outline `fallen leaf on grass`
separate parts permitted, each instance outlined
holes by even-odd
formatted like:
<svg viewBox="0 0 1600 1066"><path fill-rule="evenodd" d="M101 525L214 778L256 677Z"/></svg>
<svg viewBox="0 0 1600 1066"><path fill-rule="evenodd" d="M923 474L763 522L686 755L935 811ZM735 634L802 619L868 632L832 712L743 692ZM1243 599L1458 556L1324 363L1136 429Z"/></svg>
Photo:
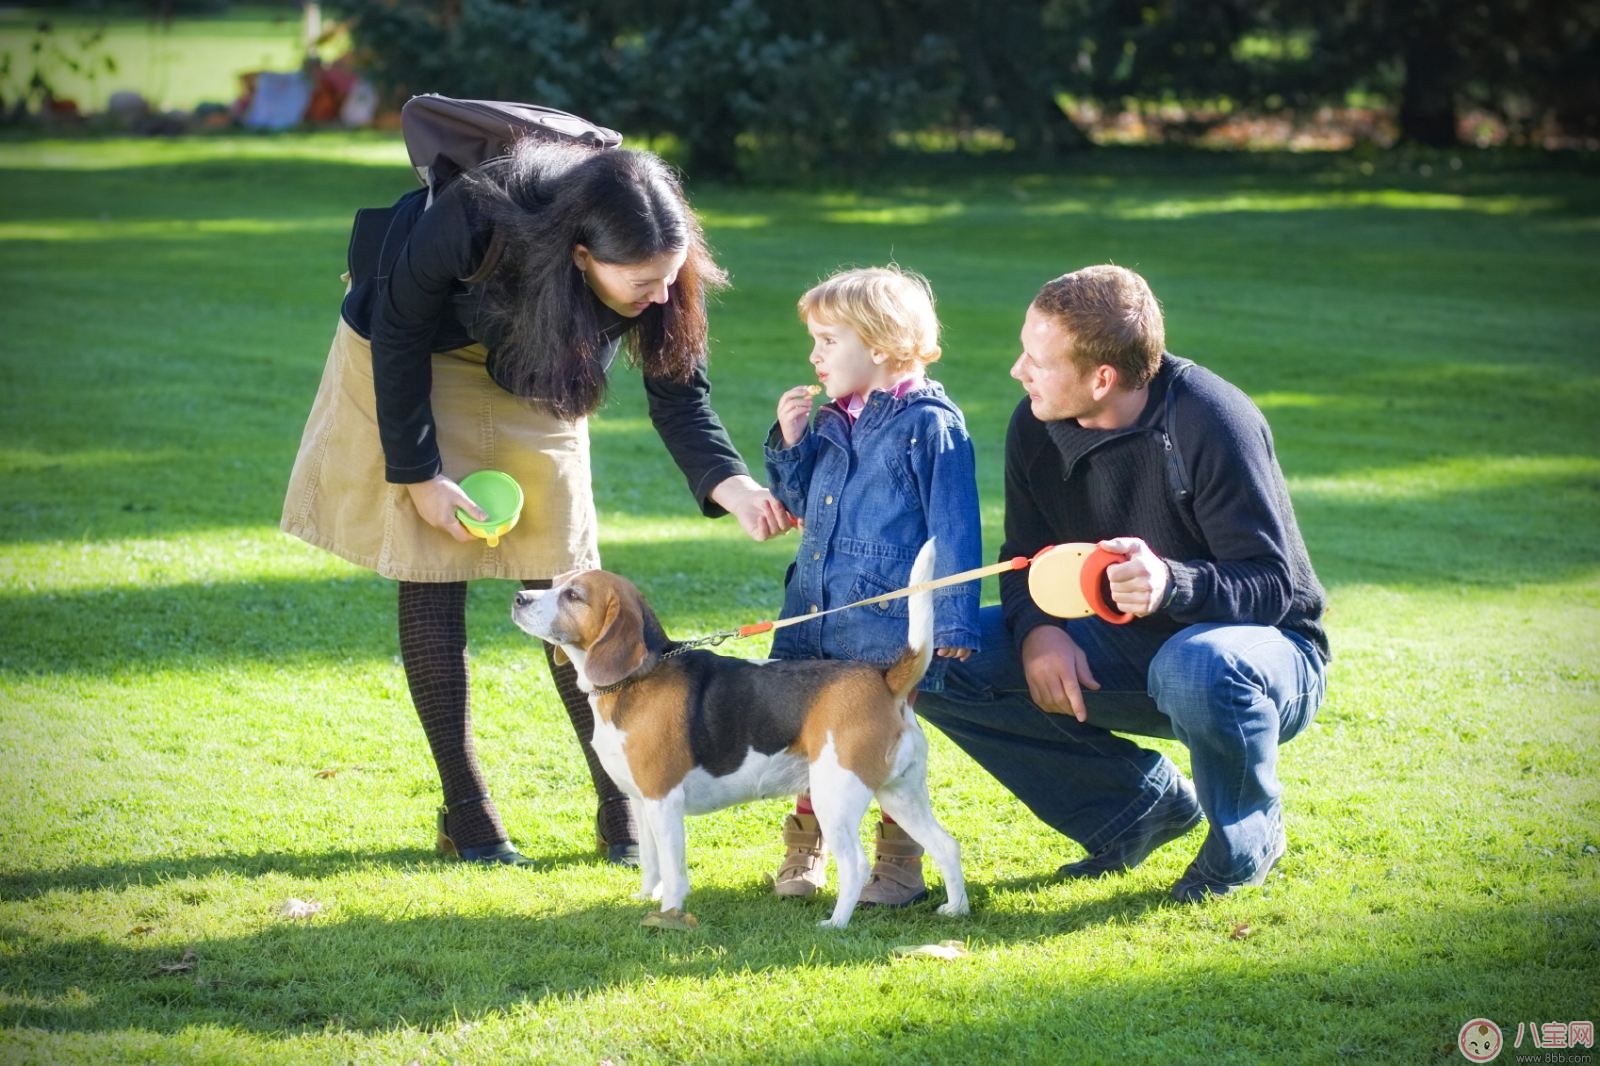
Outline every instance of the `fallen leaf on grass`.
<svg viewBox="0 0 1600 1066"><path fill-rule="evenodd" d="M197 956L193 948L187 948L179 960L173 963L159 964L157 968L159 973L168 975L192 972L195 968L197 961Z"/></svg>
<svg viewBox="0 0 1600 1066"><path fill-rule="evenodd" d="M1235 924L1230 934L1230 939L1239 941L1249 938L1253 933L1253 929L1249 923L1245 922Z"/></svg>
<svg viewBox="0 0 1600 1066"><path fill-rule="evenodd" d="M314 776L320 779L329 779L335 777L346 769L357 771L364 769L364 765L359 764L347 768L343 767L328 767L315 772Z"/></svg>
<svg viewBox="0 0 1600 1066"><path fill-rule="evenodd" d="M947 960L953 960L970 957L970 953L966 948L963 942L955 940L948 940L935 944L913 945L902 945L894 947L891 952L892 957L928 956Z"/></svg>
<svg viewBox="0 0 1600 1066"><path fill-rule="evenodd" d="M323 909L324 904L314 900L303 900L296 898L291 898L284 903L279 912L279 917L289 919L305 919L314 916Z"/></svg>
<svg viewBox="0 0 1600 1066"><path fill-rule="evenodd" d="M680 930L691 930L699 927L698 919L691 913L675 909L661 911L651 911L641 921L641 927L650 928Z"/></svg>
<svg viewBox="0 0 1600 1066"><path fill-rule="evenodd" d="M126 935L130 937L145 935L154 931L156 927L149 925L135 925L129 929Z"/></svg>

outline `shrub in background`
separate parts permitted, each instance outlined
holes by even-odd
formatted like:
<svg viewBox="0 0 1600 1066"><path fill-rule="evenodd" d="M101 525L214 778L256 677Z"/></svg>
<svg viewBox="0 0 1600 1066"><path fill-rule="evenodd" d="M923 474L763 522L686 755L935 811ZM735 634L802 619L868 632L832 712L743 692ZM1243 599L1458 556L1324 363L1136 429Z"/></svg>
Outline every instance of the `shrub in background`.
<svg viewBox="0 0 1600 1066"><path fill-rule="evenodd" d="M931 39L899 64L875 63L860 55L856 43L816 31L801 33L778 27L761 0L684 4L671 11L641 6L636 13L621 4L518 3L511 0L465 0L456 8L411 0L343 0L339 10L355 18L352 29L364 65L396 106L412 93L436 92L465 97L525 100L569 110L630 133L672 134L683 143L689 168L700 177L728 177L758 169L768 174L804 172L824 160L882 154L893 131L935 121L948 108L950 93L937 87L935 58L950 51Z"/></svg>

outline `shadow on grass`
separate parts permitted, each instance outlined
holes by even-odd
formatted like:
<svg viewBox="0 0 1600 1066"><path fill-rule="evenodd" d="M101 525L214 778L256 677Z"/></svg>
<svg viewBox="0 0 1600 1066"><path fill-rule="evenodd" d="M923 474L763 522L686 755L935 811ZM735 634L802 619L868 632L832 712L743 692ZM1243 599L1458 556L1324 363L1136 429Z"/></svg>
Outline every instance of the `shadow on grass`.
<svg viewBox="0 0 1600 1066"><path fill-rule="evenodd" d="M116 676L182 669L199 674L228 663L265 662L290 668L313 659L323 664L390 661L397 657L397 583L370 573L326 580L277 579L51 592L0 592L0 668L18 675ZM753 556L746 581L726 566L727 544L712 541L620 547L607 553L619 571L655 576L667 617L686 610L734 621L729 611L770 618L780 605L784 556L767 561ZM505 579L471 582L468 606L469 638L474 652L497 648L524 649L543 666L537 643L510 622L511 599L519 584Z"/></svg>
<svg viewBox="0 0 1600 1066"><path fill-rule="evenodd" d="M173 669L201 671L221 663L247 661L292 662L312 656L332 662L385 659L398 655L395 584L374 578L324 581L272 581L183 585L0 596L0 625L8 635L0 659L6 669L27 675L66 674L110 675Z"/></svg>
<svg viewBox="0 0 1600 1066"><path fill-rule="evenodd" d="M24 901L55 892L119 891L132 886L219 876L250 877L281 875L299 879L322 879L373 866L405 866L441 862L430 849L398 848L379 851L346 850L317 853L263 853L171 859L154 858L143 861L77 865L54 871L0 874L0 900ZM588 850L544 854L528 852L529 872L540 873L573 866L601 864L601 857Z"/></svg>
<svg viewBox="0 0 1600 1066"><path fill-rule="evenodd" d="M1201 915L1189 936L1217 943L1166 962L1130 958L1125 967L1088 954L1088 974L989 968L983 957L998 949L1082 934L1110 943L1160 906L1142 892L1021 917L982 914L955 922L925 911L861 912L844 933L811 928L822 908L775 903L764 889L698 891L701 930L656 934L637 925L646 905L627 899L542 917L421 916L398 919L340 918L336 909L304 925L278 922L251 934L193 942L188 963L176 970L186 947L100 938L48 939L16 925L1 930L12 997L0 1010L0 1024L58 1032L179 1034L209 1027L287 1039L334 1030L376 1034L401 1026L440 1031L548 1001L582 1000L674 978L709 983L690 1002L712 1001L741 976L796 969L838 972L837 986L859 991L896 945L964 937L983 974L902 970L918 989L915 1007L898 995L808 1005L807 1016L850 1019L844 1030L799 1025L775 1061L864 1061L891 1039L897 1061L969 1061L979 1051L1028 1058L1050 1048L1061 1062L1090 1047L1188 1049L1184 1061L1269 1061L1347 1058L1422 1061L1449 1056L1461 1021L1496 1008L1588 1016L1571 994L1594 972L1583 942L1562 939L1592 925L1593 908L1570 905L1500 907L1489 913L1465 903L1419 913L1359 915L1349 937L1319 937L1314 948L1287 957L1275 948L1271 923L1244 940L1229 937L1233 922L1219 907ZM652 1038L630 1014L614 1038L623 1045ZM1499 1000L1493 991L1509 977L1520 989L1515 1004ZM1164 1027L1129 1029L1141 1019L1167 1019ZM1324 1047L1329 1031L1341 1034L1343 1047ZM1298 916L1278 913L1290 936ZM604 1034L609 1019L596 1015L590 1023ZM726 1044L719 1026L707 1039ZM729 1052L709 1061L741 1061Z"/></svg>
<svg viewBox="0 0 1600 1066"><path fill-rule="evenodd" d="M146 945L134 938L68 940L34 934L23 925L0 928L8 952L0 968L13 974L6 986L37 1004L71 993L52 1005L26 1005L14 999L0 1006L0 1026L35 1026L57 1031L103 1031L133 1026L169 1033L204 1025L284 1034L333 1026L371 1032L402 1024L431 1028L555 996L586 995L644 978L699 977L794 967L843 967L881 962L894 945L927 943L954 937L992 946L1133 923L1163 903L1159 892L1136 892L1025 917L982 916L985 893L975 897L978 914L962 920L939 916L934 902L903 910L858 910L843 933L815 927L833 906L831 894L808 901L775 901L766 885L754 881L745 888L701 887L691 894L691 907L703 924L694 932L656 932L639 926L652 905L630 898L620 882L616 900L541 917L445 915L383 919L339 916L337 905L309 924L273 920L260 932L193 942L194 968L168 973L186 949ZM247 867L222 858L178 865L171 876L244 871ZM310 875L341 870L345 856L333 854L287 864ZM111 885L168 872L158 865L148 869L110 868L96 874ZM265 856L262 872L280 870L282 857ZM405 852L385 857L404 862Z"/></svg>

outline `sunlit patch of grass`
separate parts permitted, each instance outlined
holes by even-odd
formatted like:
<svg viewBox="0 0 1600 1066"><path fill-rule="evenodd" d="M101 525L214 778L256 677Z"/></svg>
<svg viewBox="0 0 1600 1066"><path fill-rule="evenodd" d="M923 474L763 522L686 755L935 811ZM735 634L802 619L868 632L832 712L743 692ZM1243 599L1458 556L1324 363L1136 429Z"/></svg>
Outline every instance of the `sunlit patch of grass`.
<svg viewBox="0 0 1600 1066"><path fill-rule="evenodd" d="M739 230L758 229L768 226L772 223L771 217L766 215L701 209L699 213L702 222L708 229L727 230Z"/></svg>
<svg viewBox="0 0 1600 1066"><path fill-rule="evenodd" d="M282 220L226 218L160 222L100 220L52 223L32 222L0 224L0 241L60 241L93 242L136 240L145 241L189 240L211 236L321 233L326 234L348 234L349 219L341 217Z"/></svg>
<svg viewBox="0 0 1600 1066"><path fill-rule="evenodd" d="M1322 410L1341 405L1360 406L1360 400L1353 398L1324 394L1284 391L1259 392L1252 397L1258 407L1271 417L1274 412L1293 409L1312 408Z"/></svg>
<svg viewBox="0 0 1600 1066"><path fill-rule="evenodd" d="M940 205L908 205L827 210L823 216L829 222L845 224L876 225L923 225L933 222L957 217L963 213L963 206L954 202Z"/></svg>
<svg viewBox="0 0 1600 1066"><path fill-rule="evenodd" d="M91 141L51 139L0 142L0 166L16 170L49 170L98 171L174 167L200 162L237 161L325 161L354 166L386 167L403 178L408 161L404 146L394 134L379 132L358 132L341 134L205 135L156 139L142 138L110 138Z"/></svg>
<svg viewBox="0 0 1600 1066"><path fill-rule="evenodd" d="M1547 197L1466 195L1389 189L1367 191L1331 191L1310 193L1240 192L1209 198L1176 198L1150 202L1142 200L1119 203L1112 211L1126 219L1183 219L1197 216L1249 212L1309 212L1358 208L1375 208L1412 211L1471 212L1489 215L1512 215L1529 214L1551 209L1557 202Z"/></svg>
<svg viewBox="0 0 1600 1066"><path fill-rule="evenodd" d="M0 573L0 595L12 587L59 592L97 588L149 588L278 579L330 580L366 573L326 553L302 551L301 543L273 528L186 529L181 535L72 542L49 540L8 546Z"/></svg>
<svg viewBox="0 0 1600 1066"><path fill-rule="evenodd" d="M183 457L184 452L179 448L154 449L136 454L120 450L89 448L44 452L32 449L8 447L0 451L0 471L11 473L42 470L56 471L87 467L111 466L144 462L173 462Z"/></svg>
<svg viewBox="0 0 1600 1066"><path fill-rule="evenodd" d="M1290 485L1296 493L1332 499L1360 499L1371 498L1424 500L1445 498L1466 491L1473 493L1504 493L1534 497L1569 484L1584 487L1591 493L1600 493L1600 458L1581 456L1523 456L1465 455L1444 457L1429 462L1366 470L1353 470L1331 478L1295 478Z"/></svg>

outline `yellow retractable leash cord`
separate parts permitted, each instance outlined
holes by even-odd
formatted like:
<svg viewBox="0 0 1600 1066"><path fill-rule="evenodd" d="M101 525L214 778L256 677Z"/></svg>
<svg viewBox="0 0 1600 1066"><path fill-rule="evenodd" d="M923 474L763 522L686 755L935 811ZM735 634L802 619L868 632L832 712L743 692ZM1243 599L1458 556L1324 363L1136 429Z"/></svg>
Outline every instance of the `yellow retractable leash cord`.
<svg viewBox="0 0 1600 1066"><path fill-rule="evenodd" d="M1122 624L1132 620L1134 615L1116 610L1103 586L1107 568L1128 559L1128 555L1105 551L1090 542L1047 546L1031 557L1023 556L925 582L841 606L773 621L760 621L693 640L677 642L680 647L716 646L727 640L758 635L850 609L877 604L1010 571L1029 569L1029 592L1042 611L1059 618L1080 618L1095 615L1110 623Z"/></svg>

